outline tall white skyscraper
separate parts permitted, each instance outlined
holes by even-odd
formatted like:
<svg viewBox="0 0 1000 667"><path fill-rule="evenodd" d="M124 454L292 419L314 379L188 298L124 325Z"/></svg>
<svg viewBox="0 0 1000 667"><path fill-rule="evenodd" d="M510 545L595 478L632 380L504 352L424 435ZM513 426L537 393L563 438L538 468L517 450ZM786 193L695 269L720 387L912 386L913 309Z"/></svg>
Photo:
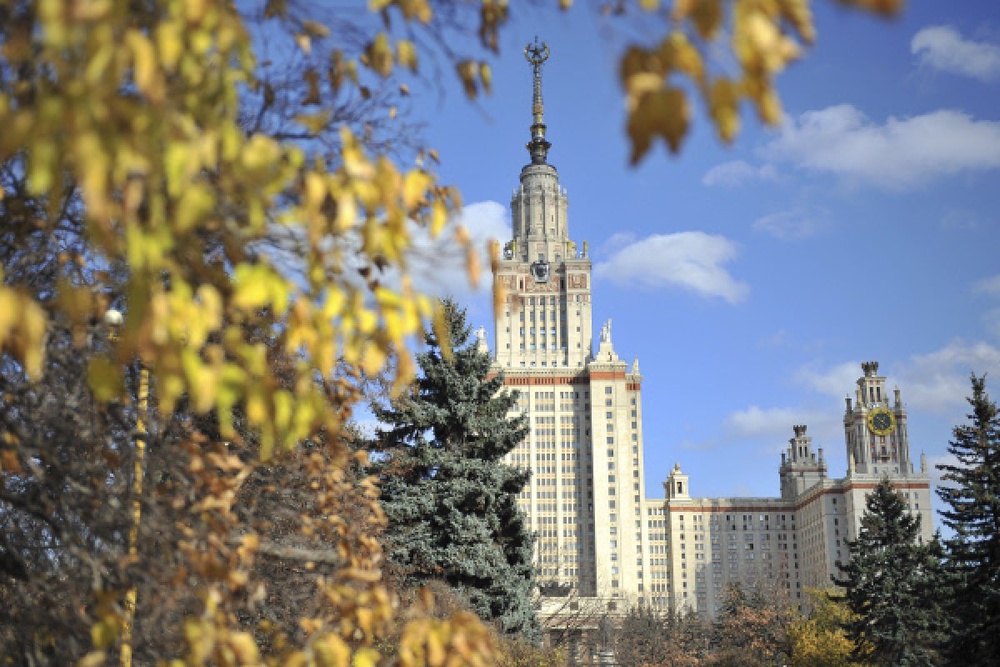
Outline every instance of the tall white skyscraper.
<svg viewBox="0 0 1000 667"><path fill-rule="evenodd" d="M637 359L627 364L614 349L611 320L604 323L595 342L592 324L592 275L587 243L577 244L570 235L568 198L555 167L549 163L542 93L542 67L550 51L537 41L524 50L533 72L532 120L527 148L530 156L511 198L512 238L506 244L493 276L498 302L494 347L495 368L504 374L506 387L520 392L515 412L527 414L531 430L526 440L508 456L511 464L532 469L532 478L518 500L537 536L536 556L544 619L552 628L587 609L592 621L640 602L662 610L687 608L711 615L717 612L726 585L765 583L786 591L791 600L801 599L803 586L828 586L836 561L847 557L845 540L855 538L866 495L884 475L890 477L922 518L925 540L933 534L929 481L925 463L915 472L910 455L906 413L897 389L891 402L876 362L864 363L854 399L848 398L844 421L849 467L846 478L829 479L822 449L815 453L805 425L796 425L779 470L780 498L698 498L691 495L690 481L679 465L664 473L666 498L647 498L644 483L641 377Z"/></svg>
<svg viewBox="0 0 1000 667"><path fill-rule="evenodd" d="M644 525L642 521L643 487L641 380L636 361L630 368L613 349L610 320L602 326L596 354L592 335L591 266L586 243L580 246L569 237L568 199L554 166L546 162L549 149L543 115L541 71L549 50L536 42L524 51L534 70L530 162L522 168L511 202L513 233L494 275L494 287L503 298L495 329L495 359L509 386L520 391L519 409L528 414L531 428L529 437L511 456L512 463L533 469L533 476L520 501L537 535L538 571L542 590L557 595L572 594L589 597L610 597L642 588Z"/></svg>

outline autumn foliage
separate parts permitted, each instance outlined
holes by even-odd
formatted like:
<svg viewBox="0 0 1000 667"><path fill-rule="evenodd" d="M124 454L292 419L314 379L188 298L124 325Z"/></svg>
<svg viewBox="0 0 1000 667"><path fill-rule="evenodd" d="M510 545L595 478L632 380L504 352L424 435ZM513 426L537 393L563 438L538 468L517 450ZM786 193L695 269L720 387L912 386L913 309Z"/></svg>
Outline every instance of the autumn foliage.
<svg viewBox="0 0 1000 667"><path fill-rule="evenodd" d="M437 153L414 142L402 116L413 73L429 68L430 53L449 64L469 97L490 91L488 57L512 9L501 0L466 5L418 0L373 0L367 16L294 0L240 3L218 0L0 0L0 543L0 653L26 664L102 664L117 659L131 614L123 605L125 590L138 591L133 642L136 658L146 664L395 665L486 665L504 655L492 630L466 611L442 614L429 595L400 596L384 579L378 490L362 473L347 423L365 377L386 372L397 390L414 377L408 344L438 313L434 300L415 292L408 274L417 231L448 236L467 254L470 279L481 272L465 232L448 221L461 199L431 171ZM624 18L649 15L663 21L664 39L653 49L634 47L621 59L634 160L660 137L675 151L689 128L689 91L697 91L724 140L735 137L739 104L749 100L766 123L780 117L773 78L814 37L808 0L678 0L668 6L648 0L618 4ZM741 65L738 75L713 74L704 54L725 33ZM482 53L460 54L448 48L448 36L476 31ZM115 331L102 323L109 307L125 313ZM898 1L851 3L891 13ZM133 530L138 553L127 553ZM148 377L150 396L138 390Z"/></svg>

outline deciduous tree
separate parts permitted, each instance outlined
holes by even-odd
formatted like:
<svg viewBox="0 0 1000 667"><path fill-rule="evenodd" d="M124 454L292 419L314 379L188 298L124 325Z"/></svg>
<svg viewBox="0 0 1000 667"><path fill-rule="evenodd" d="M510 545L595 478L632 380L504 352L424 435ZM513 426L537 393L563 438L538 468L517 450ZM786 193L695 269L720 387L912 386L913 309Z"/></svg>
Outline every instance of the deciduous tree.
<svg viewBox="0 0 1000 667"><path fill-rule="evenodd" d="M784 596L763 588L759 585L752 587L744 587L736 583L728 588L722 609L712 628L712 649L704 664L716 667L775 667L784 663L788 654L787 624L792 619L792 612Z"/></svg>
<svg viewBox="0 0 1000 667"><path fill-rule="evenodd" d="M616 664L622 667L639 667L656 665L662 667L695 667L700 664L700 649L709 643L697 641L707 634L707 624L694 615L674 613L661 613L647 606L638 606L630 609L614 632L614 649Z"/></svg>
<svg viewBox="0 0 1000 667"><path fill-rule="evenodd" d="M846 667L850 665L855 645L847 636L844 627L854 620L841 595L834 591L808 590L812 609L807 616L795 618L790 624L787 631L790 645L789 667Z"/></svg>

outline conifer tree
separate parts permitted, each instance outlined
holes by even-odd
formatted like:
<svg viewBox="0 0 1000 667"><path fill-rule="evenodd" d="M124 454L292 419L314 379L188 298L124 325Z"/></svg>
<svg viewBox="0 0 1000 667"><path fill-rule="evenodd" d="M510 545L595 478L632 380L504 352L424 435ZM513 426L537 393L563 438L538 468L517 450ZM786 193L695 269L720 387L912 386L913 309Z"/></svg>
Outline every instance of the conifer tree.
<svg viewBox="0 0 1000 667"><path fill-rule="evenodd" d="M845 564L837 561L843 578L833 578L834 582L845 589L845 603L854 616L845 626L849 638L854 642L853 660L869 664L902 667L930 666L938 664L935 648L941 640L942 615L936 599L939 592L940 552L936 540L931 544L920 544L920 516L910 512L903 497L887 479L883 479L868 497L857 540L847 542L850 561Z"/></svg>
<svg viewBox="0 0 1000 667"><path fill-rule="evenodd" d="M972 375L972 396L968 400L972 408L967 425L955 426L948 450L957 463L937 466L943 473L938 493L946 506L941 510L942 521L954 533L945 543L948 572L952 579L949 613L954 625L945 650L951 664L973 667L1000 664L1000 416L996 403L990 400L985 388L985 378Z"/></svg>
<svg viewBox="0 0 1000 667"><path fill-rule="evenodd" d="M507 414L517 397L503 390L502 376L491 376L490 357L471 340L464 312L454 302L444 301L445 342L434 331L426 334L427 351L418 356L419 376L412 390L375 414L388 427L377 435L375 463L382 482L382 502L389 521L387 553L391 562L407 582L417 584L438 578L454 588L482 618L495 622L502 631L536 638L538 627L531 599L534 577L531 561L533 542L515 499L529 479L529 472L506 465L502 459L528 434L524 418L509 419Z"/></svg>

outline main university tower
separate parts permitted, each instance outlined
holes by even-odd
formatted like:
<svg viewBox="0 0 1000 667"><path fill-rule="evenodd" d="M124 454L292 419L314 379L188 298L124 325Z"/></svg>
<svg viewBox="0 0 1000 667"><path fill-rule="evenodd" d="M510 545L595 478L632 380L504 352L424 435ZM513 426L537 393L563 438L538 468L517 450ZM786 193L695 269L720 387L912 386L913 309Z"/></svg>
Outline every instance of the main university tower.
<svg viewBox="0 0 1000 667"><path fill-rule="evenodd" d="M602 327L597 354L593 353L591 282L591 264L585 242L581 249L569 236L567 197L554 166L546 162L549 148L543 116L541 70L549 49L537 43L524 51L534 73L531 138L527 146L531 161L520 172L520 183L511 200L513 234L494 273L494 288L502 296L495 326L495 359L508 387L519 391L518 410L529 415L531 435L510 456L510 463L533 470L532 479L519 500L537 537L538 578L543 594L609 598L617 591L642 591L644 531L640 515L644 491L641 432L641 382L637 362L629 369L613 350L610 321Z"/></svg>
<svg viewBox="0 0 1000 667"><path fill-rule="evenodd" d="M534 74L529 164L523 167L511 201L512 235L493 271L497 304L494 347L495 367L519 398L510 416L527 415L530 435L507 457L510 464L532 470L530 483L517 499L536 537L536 570L541 596L541 619L549 629L591 644L600 620L639 603L661 611L688 610L714 617L723 606L728 585L764 586L802 605L805 587L828 587L839 562L848 558L847 541L856 539L867 496L883 477L890 479L922 522L922 540L932 538L931 482L922 456L916 469L911 454L906 411L898 388L890 395L876 362L865 362L852 399L848 396L843 420L848 469L844 478L830 478L822 448L814 449L806 425L795 425L779 468L780 496L769 498L701 498L693 496L689 477L678 464L666 473L665 498L647 498L644 481L641 381L637 360L630 365L620 359L612 344L611 321L604 323L595 342L592 325L591 263L585 242L580 248L569 236L567 197L554 166L549 163L540 74L549 50L536 42L524 50Z"/></svg>

